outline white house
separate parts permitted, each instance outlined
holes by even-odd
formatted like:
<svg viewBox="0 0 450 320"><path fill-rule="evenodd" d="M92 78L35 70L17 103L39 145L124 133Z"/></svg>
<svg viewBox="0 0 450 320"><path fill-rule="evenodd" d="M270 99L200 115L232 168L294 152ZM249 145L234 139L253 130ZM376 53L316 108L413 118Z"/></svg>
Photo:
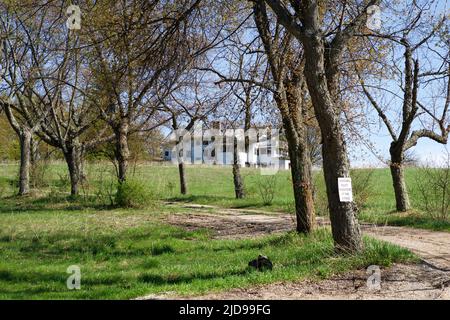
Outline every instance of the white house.
<svg viewBox="0 0 450 320"><path fill-rule="evenodd" d="M183 135L182 142L177 144L176 135L172 133L167 137L165 145L163 147L163 160L175 162L182 158L185 164L203 164L226 165L232 165L234 160L233 153L233 136L227 136L221 128L213 125L215 132L213 135L206 130L201 129L194 134L194 130ZM289 169L290 165L290 160L288 159L286 146L278 138L278 134L268 137L267 132L271 130L258 128L258 132L254 127L252 133L246 133L249 141L248 152L245 152L245 141L243 135L238 141L238 160L240 165L250 167L276 167L280 169ZM179 157L176 156L178 150Z"/></svg>

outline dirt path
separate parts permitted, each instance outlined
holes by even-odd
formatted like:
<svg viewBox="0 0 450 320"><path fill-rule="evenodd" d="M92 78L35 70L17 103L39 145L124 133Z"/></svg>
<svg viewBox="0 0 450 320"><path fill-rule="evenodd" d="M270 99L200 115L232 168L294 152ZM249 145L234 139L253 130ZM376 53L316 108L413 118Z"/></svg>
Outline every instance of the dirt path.
<svg viewBox="0 0 450 320"><path fill-rule="evenodd" d="M450 233L438 232L402 227L379 226L363 224L362 229L364 234L408 248L423 259L423 263L416 265L396 265L391 268L382 270L382 290L377 292L369 290L365 284L367 277L364 270L360 270L338 277L318 282L305 281L292 283L278 283L246 289L236 289L218 294L212 294L194 298L209 299L446 299L450 299ZM210 206L188 205L187 208L194 210L189 214L174 214L167 218L169 223L193 230L200 228L207 228L213 230L215 238L235 238L252 237L291 230L295 227L294 216L282 213L270 213L253 210L223 209ZM319 218L318 225L328 225L326 220ZM145 298L165 298L164 296Z"/></svg>
<svg viewBox="0 0 450 320"><path fill-rule="evenodd" d="M363 230L365 233L378 239L390 242L409 249L414 252L427 263L434 267L443 271L450 272L450 233L446 232L439 232L417 229L403 227L377 226L364 225Z"/></svg>

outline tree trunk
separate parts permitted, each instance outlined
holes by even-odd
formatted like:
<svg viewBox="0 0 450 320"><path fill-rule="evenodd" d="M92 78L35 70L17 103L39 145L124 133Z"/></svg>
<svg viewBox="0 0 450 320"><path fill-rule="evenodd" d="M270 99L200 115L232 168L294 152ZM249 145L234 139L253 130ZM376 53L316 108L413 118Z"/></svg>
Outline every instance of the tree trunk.
<svg viewBox="0 0 450 320"><path fill-rule="evenodd" d="M30 191L30 174L31 152L31 148L32 134L28 129L24 128L21 132L19 136L20 142L20 148L21 154L20 161L19 184L19 195L27 195Z"/></svg>
<svg viewBox="0 0 450 320"><path fill-rule="evenodd" d="M356 216L356 205L352 202L341 202L339 197L338 186L338 177L349 177L349 165L345 143L343 141L341 133L328 137L323 146L323 168L326 185L331 224L332 224L332 231L337 251L348 252L356 252L362 249L362 245L360 228Z"/></svg>
<svg viewBox="0 0 450 320"><path fill-rule="evenodd" d="M185 168L184 163L182 160L178 165L179 170L180 186L180 190L181 194L186 195L187 193L187 186L185 174Z"/></svg>
<svg viewBox="0 0 450 320"><path fill-rule="evenodd" d="M283 126L288 144L288 151L291 164L291 173L297 223L296 230L300 233L309 233L314 229L315 223L315 212L313 199L312 176L312 168L308 150L306 126L303 117L302 112L301 79L296 78L286 82L285 89L285 94L276 97L276 101L282 117Z"/></svg>
<svg viewBox="0 0 450 320"><path fill-rule="evenodd" d="M362 242L360 229L356 214L356 205L352 202L341 202L339 197L338 188L338 177L349 177L349 171L350 167L345 143L339 117L339 108L334 104L338 102L338 97L333 95L329 90L324 60L325 52L323 40L319 34L311 34L303 42L306 60L304 73L315 112L321 131L323 142L322 154L323 156L323 168L326 185L332 231L336 250L353 253L362 250Z"/></svg>
<svg viewBox="0 0 450 320"><path fill-rule="evenodd" d="M278 100L288 145L288 151L291 164L291 174L295 203L297 227L296 228L297 232L306 233L313 231L315 224L315 211L313 197L312 166L309 154L309 150L307 137L307 127L305 121L306 113L302 88L305 81L297 69L290 80L285 81L285 96L281 96Z"/></svg>
<svg viewBox="0 0 450 320"><path fill-rule="evenodd" d="M250 93L249 93L245 96L247 96L245 107L244 130L247 134L251 127L251 108ZM246 133L245 136L245 147L246 159L245 166L250 166L250 161L249 148L250 142L249 137Z"/></svg>
<svg viewBox="0 0 450 320"><path fill-rule="evenodd" d="M118 179L119 183L123 183L126 179L127 176L128 162L130 154L128 143L128 129L129 127L127 123L123 123L115 130L116 142L115 151L115 155L118 167Z"/></svg>
<svg viewBox="0 0 450 320"><path fill-rule="evenodd" d="M32 166L35 166L40 159L41 157L39 150L39 144L37 140L33 138L32 137L31 146L31 162Z"/></svg>
<svg viewBox="0 0 450 320"><path fill-rule="evenodd" d="M76 146L71 146L67 148L67 152L64 152L64 156L68 167L70 179L71 187L71 195L76 197L79 193L79 184L82 178L81 165L81 154L79 146L75 145Z"/></svg>
<svg viewBox="0 0 450 320"><path fill-rule="evenodd" d="M240 170L239 158L237 144L237 139L238 138L234 137L233 150L233 178L235 191L235 195L236 199L240 199L244 198L245 194L244 189L244 185Z"/></svg>
<svg viewBox="0 0 450 320"><path fill-rule="evenodd" d="M291 166L292 185L293 189L297 224L296 228L297 232L304 233L309 233L314 229L315 223L315 212L313 199L312 176L312 170L306 138L303 131L303 124L299 116L298 101L292 101L292 96L290 100L295 106L296 110L292 109L290 114L282 112L283 125L288 145L288 150ZM283 103L278 100L280 106ZM295 127L293 121L297 122ZM288 108L286 105L281 108Z"/></svg>
<svg viewBox="0 0 450 320"><path fill-rule="evenodd" d="M396 153L391 150L391 160L390 169L393 182L396 203L396 207L397 211L402 212L407 212L410 208L410 204L404 176L403 157L402 153Z"/></svg>
<svg viewBox="0 0 450 320"><path fill-rule="evenodd" d="M296 228L297 232L304 233L309 233L314 229L315 223L315 213L313 197L312 174L311 164L308 153L304 148L303 142L296 145L292 144L289 148L289 152L291 161L291 173L295 203L297 225Z"/></svg>

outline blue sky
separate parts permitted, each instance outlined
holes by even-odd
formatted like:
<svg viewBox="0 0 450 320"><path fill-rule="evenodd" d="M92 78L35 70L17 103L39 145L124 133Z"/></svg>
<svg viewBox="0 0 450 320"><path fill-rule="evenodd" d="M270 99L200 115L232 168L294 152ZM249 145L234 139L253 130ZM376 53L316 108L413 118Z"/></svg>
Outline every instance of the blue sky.
<svg viewBox="0 0 450 320"><path fill-rule="evenodd" d="M357 167L362 167L373 166L377 167L386 166L386 162L389 158L389 148L391 139L384 125L384 124L371 126L371 133L365 132L362 133L375 148L375 150L367 148L363 143L349 143L349 155L352 166ZM384 28L402 25L406 20L414 15L414 12L409 12L411 5L411 1L403 0L394 1L385 1L389 5L381 6L382 23L382 33ZM438 163L446 153L446 147L427 138L419 139L417 146L412 149L413 153L422 161L431 160ZM430 14L449 12L448 0L434 0L434 6L429 10ZM397 116L396 111L401 109L401 100L395 99L388 103L389 110L388 114L391 119L396 119ZM394 81L385 80L380 85L386 87L395 92L399 93L398 82ZM368 117L373 123L378 123L378 117L370 105L365 108ZM403 53L401 50L396 53L396 64L399 70L404 70L404 60L401 58ZM421 88L419 94L422 102L427 101L427 96L429 88ZM221 61L218 66L226 74L230 65ZM395 15L389 10L399 10ZM419 57L421 61L426 61L423 57ZM420 127L416 125L413 129L417 129ZM428 68L432 67L429 63ZM414 35L411 40L414 41ZM215 67L218 67L217 62ZM384 161L380 160L381 157ZM390 6L394 7L388 8Z"/></svg>
<svg viewBox="0 0 450 320"><path fill-rule="evenodd" d="M386 166L385 162L378 158L389 159L389 149L391 138L384 124L378 124L377 115L370 106L366 110L368 118L376 124L371 127L370 133L365 133L367 139L374 146L375 150L367 148L363 143L353 143L350 147L350 157L352 165L356 167L367 166ZM415 12L412 11L411 1L398 1L396 5L388 8L393 3L390 1L381 6L382 24L381 33L386 33L389 28L394 28L415 16ZM442 159L447 156L447 148L450 152L449 146L440 144L427 138L421 138L416 146L411 149L411 150L421 162L431 162L437 164L442 163ZM449 0L435 0L429 8L425 12L422 18L425 23L421 27L428 33L430 26L435 25L431 21L436 21L439 15L443 14L450 15ZM434 102L441 107L445 104L445 96L440 93L441 99L432 99L429 97L435 94L439 87L421 85L419 89L419 100L425 105L430 105ZM418 58L421 67L421 71L435 69L438 62L433 54L430 50L416 52L413 58ZM394 124L399 123L397 110L401 110L402 101L393 97L392 99L378 100L383 105L387 107L387 114ZM376 83L378 86L386 88L402 96L402 94L398 86L400 82L393 80L384 80ZM403 51L401 47L392 58L392 60L399 70L404 71L404 66ZM410 41L414 43L423 38L419 27L417 32L412 33L409 37ZM413 130L421 128L417 120L413 126ZM376 94L378 90L370 90L371 94ZM395 16L392 10L399 10ZM418 0L419 4L426 2ZM426 120L424 116L422 119Z"/></svg>

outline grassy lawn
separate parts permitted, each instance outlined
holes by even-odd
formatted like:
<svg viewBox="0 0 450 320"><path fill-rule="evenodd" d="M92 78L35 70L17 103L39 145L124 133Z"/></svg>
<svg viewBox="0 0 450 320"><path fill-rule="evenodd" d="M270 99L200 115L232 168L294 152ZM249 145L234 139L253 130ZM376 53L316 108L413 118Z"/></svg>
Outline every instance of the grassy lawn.
<svg viewBox="0 0 450 320"><path fill-rule="evenodd" d="M157 199L188 202L224 207L261 209L265 211L274 211L293 212L293 199L289 171L281 171L277 174L274 200L271 205L264 205L260 195L259 186L267 182L268 177L260 176L258 169L242 168L246 189L246 199L235 200L231 168L217 167L187 167L188 195L182 197L179 193L178 172L175 166L141 165L132 170L132 175L137 179L144 181ZM444 231L450 231L450 221L436 220L427 213L419 210L419 201L416 195L415 185L417 169L411 168L406 170L406 178L412 204L415 209L407 213L396 213L394 196L390 173L388 169L377 169L373 170L369 194L360 211L360 220L374 223L416 227ZM62 163L49 166L44 173L47 184L40 193L53 195L70 190L65 165ZM86 167L90 185L86 193L95 194L100 185L105 189L111 188L115 181L108 178L113 172L113 168L108 165L93 164ZM12 195L15 190L11 186L17 174L17 165L0 165L0 193L5 196ZM318 215L327 215L323 177L320 173L315 173L315 181L317 193L316 205ZM364 173L364 170L358 170L353 174Z"/></svg>
<svg viewBox="0 0 450 320"><path fill-rule="evenodd" d="M370 239L365 239L365 251L357 256L339 256L334 253L330 230L319 230L309 238L292 233L245 240L213 240L208 230L188 231L168 225L163 218L173 212L182 213L191 210L178 206L165 206L164 201L180 201L239 208L261 208L268 211L291 211L293 207L289 171L278 172L273 204L263 207L258 185L265 182L256 169L243 169L247 192L247 199L235 200L230 168L212 167L187 167L189 195L181 197L178 192L178 175L176 167L142 165L133 170L133 176L146 184L153 194L153 205L145 209L115 209L108 206L110 194L115 188L110 165L87 165L88 183L82 189L81 196L76 199L68 198L69 186L64 164L53 164L46 169L44 182L35 190L33 195L22 199L14 196L17 165L0 165L0 299L23 298L35 299L132 298L152 293L173 292L180 294L197 294L273 282L327 277L337 273L374 264L387 266L394 262L415 261L415 257L406 250ZM370 197L360 213L361 220L450 231L449 222L437 222L420 211L403 214L394 213L394 199L388 170L374 170ZM79 265L82 273L82 290L72 292L66 288L67 268L71 265ZM259 272L248 269L247 263L261 253L267 255L274 261L274 271ZM324 187L321 175L316 173L316 187L319 200ZM415 170L407 170L408 185L413 185ZM318 211L323 207L323 203L319 202Z"/></svg>
<svg viewBox="0 0 450 320"><path fill-rule="evenodd" d="M187 231L165 224L162 218L173 210L180 212L180 208L157 205L148 209L136 210L100 209L61 197L28 198L22 201L15 198L2 199L0 206L0 299L105 299L132 298L152 293L173 292L180 294L198 294L277 281L322 278L357 268L363 268L372 264L387 266L394 262L415 262L415 257L406 250L371 239L365 239L365 252L356 256L339 256L334 253L330 231L326 229L319 230L310 237L290 233L246 240L212 240L208 230ZM273 271L260 272L249 269L246 264L260 253L268 255L274 263ZM81 269L81 290L71 291L66 288L67 268L71 265L78 265Z"/></svg>

